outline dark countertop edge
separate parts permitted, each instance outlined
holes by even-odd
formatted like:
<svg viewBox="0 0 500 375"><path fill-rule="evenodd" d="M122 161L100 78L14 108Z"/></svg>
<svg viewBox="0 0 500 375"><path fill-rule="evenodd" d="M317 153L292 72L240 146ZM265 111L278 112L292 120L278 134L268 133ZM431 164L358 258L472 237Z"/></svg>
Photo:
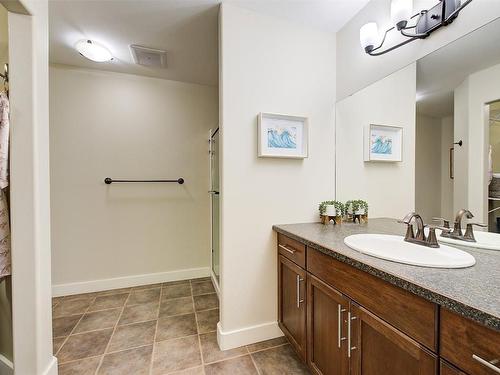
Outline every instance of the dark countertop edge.
<svg viewBox="0 0 500 375"><path fill-rule="evenodd" d="M500 331L500 318L494 316L485 312L464 304L452 298L448 297L426 288L418 285L397 275L383 271L362 262L339 253L332 249L326 248L320 245L305 239L295 234L281 228L277 225L273 225L273 230L298 241L307 246L319 251L324 254L332 257L335 259L383 280L395 286L399 287L462 316L470 319L487 327Z"/></svg>

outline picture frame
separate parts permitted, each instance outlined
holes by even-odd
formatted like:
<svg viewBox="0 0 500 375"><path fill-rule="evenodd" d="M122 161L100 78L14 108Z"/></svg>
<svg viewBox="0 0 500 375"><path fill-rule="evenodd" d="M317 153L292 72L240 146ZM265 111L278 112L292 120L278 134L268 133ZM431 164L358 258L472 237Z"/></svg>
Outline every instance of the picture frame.
<svg viewBox="0 0 500 375"><path fill-rule="evenodd" d="M287 115L268 113L259 113L258 118L258 157L288 158L303 159L308 157L308 118L306 117Z"/></svg>
<svg viewBox="0 0 500 375"><path fill-rule="evenodd" d="M370 162L374 161L379 162L402 162L403 140L403 127L371 124L364 127L364 162Z"/></svg>

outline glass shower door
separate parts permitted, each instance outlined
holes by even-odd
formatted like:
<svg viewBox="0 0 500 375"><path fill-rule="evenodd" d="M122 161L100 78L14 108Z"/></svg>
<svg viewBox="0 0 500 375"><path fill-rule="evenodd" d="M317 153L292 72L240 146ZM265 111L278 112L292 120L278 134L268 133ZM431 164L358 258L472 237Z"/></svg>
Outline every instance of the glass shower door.
<svg viewBox="0 0 500 375"><path fill-rule="evenodd" d="M220 244L219 237L220 215L220 209L219 202L220 198L219 187L219 130L218 128L211 134L210 145L210 175L211 187L210 191L211 197L211 217L212 261L212 271L216 279L217 283L219 283L220 269Z"/></svg>

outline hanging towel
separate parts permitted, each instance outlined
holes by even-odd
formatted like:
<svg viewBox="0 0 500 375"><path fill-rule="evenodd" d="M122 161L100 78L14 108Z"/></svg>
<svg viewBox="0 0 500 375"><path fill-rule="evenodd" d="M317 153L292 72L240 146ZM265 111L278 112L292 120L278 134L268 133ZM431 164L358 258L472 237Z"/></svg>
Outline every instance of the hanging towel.
<svg viewBox="0 0 500 375"><path fill-rule="evenodd" d="M10 236L9 213L7 199L4 190L8 185L8 168L9 162L8 157L9 153L8 149L9 145L9 103L7 95L4 93L0 93L0 279L11 274L11 257Z"/></svg>

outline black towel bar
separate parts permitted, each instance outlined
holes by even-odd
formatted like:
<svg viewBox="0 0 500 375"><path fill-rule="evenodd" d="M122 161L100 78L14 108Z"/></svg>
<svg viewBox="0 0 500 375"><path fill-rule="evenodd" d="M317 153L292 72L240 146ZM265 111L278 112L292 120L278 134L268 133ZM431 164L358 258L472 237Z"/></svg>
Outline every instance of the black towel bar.
<svg viewBox="0 0 500 375"><path fill-rule="evenodd" d="M118 179L114 179L107 177L104 180L105 184L120 183L175 183L182 184L186 181L182 178L180 178L173 180L130 180Z"/></svg>

